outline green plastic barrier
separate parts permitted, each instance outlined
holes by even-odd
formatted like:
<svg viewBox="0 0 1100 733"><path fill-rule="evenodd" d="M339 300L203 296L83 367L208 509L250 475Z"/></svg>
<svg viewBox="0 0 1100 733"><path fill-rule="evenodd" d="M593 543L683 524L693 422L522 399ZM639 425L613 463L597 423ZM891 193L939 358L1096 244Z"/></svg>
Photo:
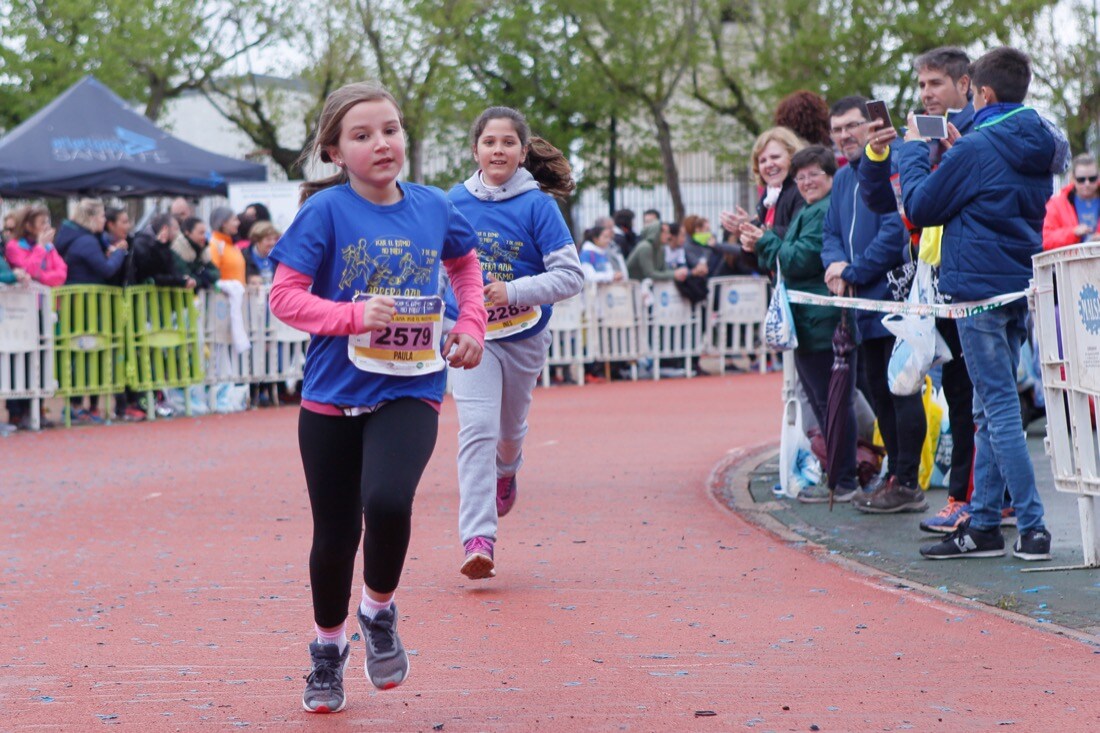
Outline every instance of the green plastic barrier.
<svg viewBox="0 0 1100 733"><path fill-rule="evenodd" d="M50 297L54 297L56 315L54 373L57 384L56 395L64 398L115 394L123 391L126 377L124 368L126 323L123 290L117 287L81 285L54 288ZM65 408L65 424L70 424L70 410Z"/></svg>
<svg viewBox="0 0 1100 733"><path fill-rule="evenodd" d="M133 390L146 393L148 419L155 419L155 402L153 392L158 389L183 388L203 383L204 378L200 339L200 313L196 306L194 292L183 288L160 288L152 286L126 287L125 296L127 304L126 335L126 384ZM189 399L186 403L186 413L191 413Z"/></svg>

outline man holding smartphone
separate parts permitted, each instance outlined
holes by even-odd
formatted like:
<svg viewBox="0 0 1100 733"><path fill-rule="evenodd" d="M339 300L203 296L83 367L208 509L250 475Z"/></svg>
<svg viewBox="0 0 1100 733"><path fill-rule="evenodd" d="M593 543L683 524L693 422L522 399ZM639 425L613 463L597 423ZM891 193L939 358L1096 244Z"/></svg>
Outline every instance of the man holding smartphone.
<svg viewBox="0 0 1100 733"><path fill-rule="evenodd" d="M943 389L948 408L952 440L952 452L947 504L934 516L922 521L919 526L925 531L946 533L952 531L970 516L971 473L974 456L973 388L962 350L956 323L949 319L936 319L937 328L950 348L953 360L943 365L942 378ZM955 47L940 47L918 56L914 61L924 112L930 115L947 115L949 136L941 140L932 140L928 145L930 162L935 168L946 150L959 138L972 130L975 111L970 99L972 95L969 72L970 59L963 50ZM896 160L890 145L898 136L898 131L872 123L864 160L859 168L860 194L871 211L899 211L901 195ZM934 283L938 278L938 250L932 253L926 243L920 256L934 265ZM914 242L920 242L922 231L905 219Z"/></svg>
<svg viewBox="0 0 1100 733"><path fill-rule="evenodd" d="M831 292L838 295L850 291L860 296L880 300L891 299L889 273L903 264L907 242L906 230L896 209L880 213L872 212L859 197L858 173L869 134L868 100L860 96L847 96L831 107L830 128L834 143L845 155L849 164L838 172L834 179L830 206L823 223L822 263L826 267L825 280ZM878 514L924 511L929 507L918 482L921 449L926 431L926 419L920 395L897 396L891 393L888 384L887 369L895 338L883 325L881 314L857 310L855 316L861 338L859 356L866 379L865 390L872 403L888 457L888 472L871 493L837 490L835 501L850 501L858 511Z"/></svg>

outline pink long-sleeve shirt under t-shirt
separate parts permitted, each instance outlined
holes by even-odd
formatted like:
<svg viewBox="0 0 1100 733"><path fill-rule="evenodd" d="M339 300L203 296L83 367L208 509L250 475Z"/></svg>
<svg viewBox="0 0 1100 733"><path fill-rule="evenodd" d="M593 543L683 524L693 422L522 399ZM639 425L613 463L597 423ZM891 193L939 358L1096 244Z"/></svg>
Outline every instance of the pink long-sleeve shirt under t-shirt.
<svg viewBox="0 0 1100 733"><path fill-rule="evenodd" d="M362 333L363 303L330 301L315 295L309 290L313 280L308 276L280 262L276 270L270 293L270 306L282 321L295 328L315 335L348 336ZM475 250L460 257L443 261L459 304L459 315L451 332L457 335L464 334L474 337L483 347L487 315L484 304L482 271ZM301 407L316 413L328 415L344 415L344 411L337 406L302 399ZM437 401L424 400L439 412L441 405Z"/></svg>

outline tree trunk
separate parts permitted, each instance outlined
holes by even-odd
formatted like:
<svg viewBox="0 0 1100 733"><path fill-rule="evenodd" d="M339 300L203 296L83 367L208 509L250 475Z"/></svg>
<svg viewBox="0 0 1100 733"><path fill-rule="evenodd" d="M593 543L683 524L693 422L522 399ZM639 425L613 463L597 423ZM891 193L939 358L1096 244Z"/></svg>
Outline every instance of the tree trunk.
<svg viewBox="0 0 1100 733"><path fill-rule="evenodd" d="M651 111L657 130L657 135L666 184L672 200L674 221L682 221L685 214L678 169L676 164L672 142L671 128L664 113L663 107L658 104L651 104Z"/></svg>
<svg viewBox="0 0 1100 733"><path fill-rule="evenodd" d="M409 167L409 180L416 183L424 183L423 162L423 141L409 132L406 150L406 155Z"/></svg>
<svg viewBox="0 0 1100 733"><path fill-rule="evenodd" d="M154 77L149 80L150 86L149 98L145 109L144 116L150 120L156 122L160 115L166 100L166 88L164 83Z"/></svg>
<svg viewBox="0 0 1100 733"><path fill-rule="evenodd" d="M555 201L566 223L569 230L574 235L574 243L579 249L578 238L576 232L578 231L575 227L575 222L573 216L573 207L576 202L575 196L565 201L555 198Z"/></svg>
<svg viewBox="0 0 1100 733"><path fill-rule="evenodd" d="M304 179L304 172L300 166L299 161L302 151L300 150L292 150L285 148L276 146L269 149L271 158L284 171L290 181Z"/></svg>
<svg viewBox="0 0 1100 733"><path fill-rule="evenodd" d="M617 130L616 117L612 115L609 128L609 147L608 170L608 196L607 196L609 208L608 215L613 216L616 206L617 172Z"/></svg>

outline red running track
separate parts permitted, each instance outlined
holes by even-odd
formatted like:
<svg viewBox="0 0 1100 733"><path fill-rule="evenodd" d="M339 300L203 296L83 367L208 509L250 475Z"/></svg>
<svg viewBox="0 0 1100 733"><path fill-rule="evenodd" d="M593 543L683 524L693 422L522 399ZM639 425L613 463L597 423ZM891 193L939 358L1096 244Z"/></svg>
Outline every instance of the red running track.
<svg viewBox="0 0 1100 733"><path fill-rule="evenodd" d="M708 496L705 478L730 449L775 440L779 418L779 376L734 376L537 391L517 507L502 523L496 580L469 582L458 573L462 550L456 533L455 410L446 403L437 451L417 497L413 541L399 597L404 642L414 653L409 681L397 690L376 693L361 676L362 651L355 644L348 682L349 708L338 716L310 716L299 708L312 628L306 574L310 523L295 440L296 409L21 435L0 442L3 489L0 493L0 730L99 730L105 725L141 731L284 730L722 731L748 728L782 731L983 730L1095 730L1100 723L1100 656L1088 645L862 576L790 545L732 515Z"/></svg>

